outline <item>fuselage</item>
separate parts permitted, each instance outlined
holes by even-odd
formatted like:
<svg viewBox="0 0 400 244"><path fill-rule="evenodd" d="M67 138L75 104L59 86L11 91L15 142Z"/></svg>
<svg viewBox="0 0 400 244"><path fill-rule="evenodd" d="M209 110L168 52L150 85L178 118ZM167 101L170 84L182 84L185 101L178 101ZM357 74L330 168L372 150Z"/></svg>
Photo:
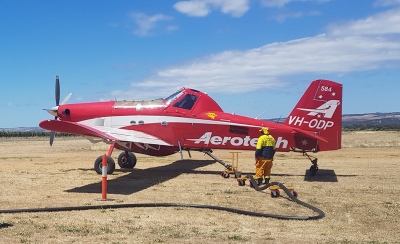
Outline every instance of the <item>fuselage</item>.
<svg viewBox="0 0 400 244"><path fill-rule="evenodd" d="M267 121L223 112L219 105L205 93L195 90L185 88L165 99L125 101L114 101L90 103L60 105L58 109L58 116L59 120L74 122L90 126L100 126L138 131L158 137L173 146L147 145L142 145L138 143L120 142L115 146L120 149L152 155L159 156L172 154L180 150L224 149L237 150L254 150L259 136L261 127L268 127L270 132L275 137L277 151L289 151L296 147L296 144L292 128L282 124ZM313 150L317 145L309 144L309 150Z"/></svg>

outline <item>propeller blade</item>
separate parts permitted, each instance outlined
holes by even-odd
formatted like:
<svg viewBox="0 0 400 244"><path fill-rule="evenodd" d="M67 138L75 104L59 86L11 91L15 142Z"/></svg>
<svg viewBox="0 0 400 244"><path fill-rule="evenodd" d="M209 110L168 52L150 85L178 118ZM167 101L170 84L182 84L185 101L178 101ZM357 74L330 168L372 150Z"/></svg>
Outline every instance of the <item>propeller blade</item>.
<svg viewBox="0 0 400 244"><path fill-rule="evenodd" d="M66 104L72 95L72 93L69 93L64 99L61 103L60 105Z"/></svg>
<svg viewBox="0 0 400 244"><path fill-rule="evenodd" d="M59 104L60 98L60 85L59 78L60 77L56 76L55 87L55 96L56 106L51 109L47 109L47 111L51 114L55 116L55 120L57 120L57 112ZM52 146L54 141L55 136L55 132L53 131L51 131L50 134L50 146Z"/></svg>
<svg viewBox="0 0 400 244"><path fill-rule="evenodd" d="M55 89L55 94L56 106L59 106L60 96L60 85L59 78L60 77L56 76Z"/></svg>
<svg viewBox="0 0 400 244"><path fill-rule="evenodd" d="M50 134L50 146L52 146L54 141L55 136L55 132L53 131L51 131Z"/></svg>

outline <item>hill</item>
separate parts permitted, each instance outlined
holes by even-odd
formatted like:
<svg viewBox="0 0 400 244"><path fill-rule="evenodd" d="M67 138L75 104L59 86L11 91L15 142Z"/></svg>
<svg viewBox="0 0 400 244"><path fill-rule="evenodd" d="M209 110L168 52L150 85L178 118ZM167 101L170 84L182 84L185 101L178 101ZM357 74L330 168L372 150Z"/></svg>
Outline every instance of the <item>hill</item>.
<svg viewBox="0 0 400 244"><path fill-rule="evenodd" d="M381 130L385 129L388 130L392 129L399 130L400 128L400 112L393 112L391 113L378 113L356 114L351 114L343 115L342 121L344 129L372 129Z"/></svg>

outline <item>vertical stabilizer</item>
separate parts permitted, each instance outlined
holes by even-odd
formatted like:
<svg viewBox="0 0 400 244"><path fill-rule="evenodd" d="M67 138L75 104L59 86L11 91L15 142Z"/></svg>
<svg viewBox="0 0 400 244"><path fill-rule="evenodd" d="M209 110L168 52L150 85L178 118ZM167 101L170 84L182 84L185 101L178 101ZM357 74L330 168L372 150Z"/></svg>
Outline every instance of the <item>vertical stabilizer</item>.
<svg viewBox="0 0 400 244"><path fill-rule="evenodd" d="M327 80L315 80L310 85L284 123L285 125L310 132L316 134L325 138L329 142L324 142L320 141L318 147L320 151L341 149L342 115L342 84Z"/></svg>

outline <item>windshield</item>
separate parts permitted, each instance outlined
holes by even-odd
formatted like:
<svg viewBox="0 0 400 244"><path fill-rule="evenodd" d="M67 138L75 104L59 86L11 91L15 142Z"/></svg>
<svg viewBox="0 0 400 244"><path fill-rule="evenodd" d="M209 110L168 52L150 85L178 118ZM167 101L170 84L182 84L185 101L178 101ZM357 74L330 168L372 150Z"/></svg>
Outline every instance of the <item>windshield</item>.
<svg viewBox="0 0 400 244"><path fill-rule="evenodd" d="M180 90L174 93L166 98L165 99L167 105L169 105L170 104L180 96L183 94L183 89Z"/></svg>
<svg viewBox="0 0 400 244"><path fill-rule="evenodd" d="M184 109L191 110L197 100L198 97L195 95L190 94L186 94L182 99L174 104L174 107L182 108Z"/></svg>

